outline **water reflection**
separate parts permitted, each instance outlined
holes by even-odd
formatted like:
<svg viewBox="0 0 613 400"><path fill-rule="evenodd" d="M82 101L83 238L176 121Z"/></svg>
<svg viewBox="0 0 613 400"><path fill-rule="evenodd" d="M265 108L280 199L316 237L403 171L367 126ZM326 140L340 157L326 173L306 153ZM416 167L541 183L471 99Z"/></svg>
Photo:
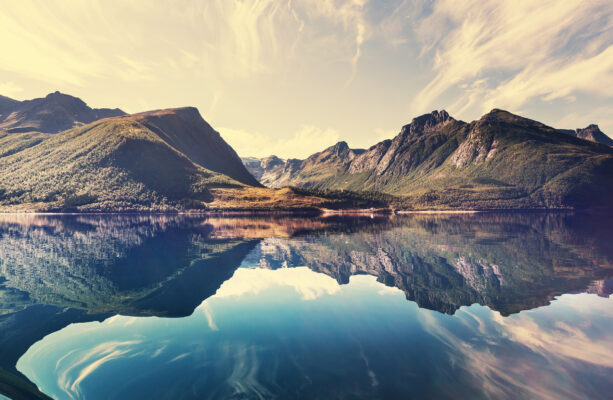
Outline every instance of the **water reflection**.
<svg viewBox="0 0 613 400"><path fill-rule="evenodd" d="M586 295L565 295L546 308L541 308L504 318L498 313L480 305L460 308L453 317L417 307L414 303L407 302L399 290L389 289L367 276L352 277L349 284L342 286L324 275L300 267L278 271L241 269L189 317L180 319L113 317L103 322L73 325L38 342L19 360L18 368L56 398L265 398L449 398L524 398L605 398L605 389L611 389L613 308L610 300Z"/></svg>
<svg viewBox="0 0 613 400"><path fill-rule="evenodd" d="M575 215L488 214L467 216L418 216L375 218L205 218L178 216L0 216L0 391L14 398L42 396L30 380L54 397L97 398L170 397L174 398L269 397L452 397L461 392L465 398L536 397L598 398L609 385L613 318L610 298L613 261L611 220ZM583 292L601 295L564 295L547 307L516 313L548 304L556 295Z"/></svg>

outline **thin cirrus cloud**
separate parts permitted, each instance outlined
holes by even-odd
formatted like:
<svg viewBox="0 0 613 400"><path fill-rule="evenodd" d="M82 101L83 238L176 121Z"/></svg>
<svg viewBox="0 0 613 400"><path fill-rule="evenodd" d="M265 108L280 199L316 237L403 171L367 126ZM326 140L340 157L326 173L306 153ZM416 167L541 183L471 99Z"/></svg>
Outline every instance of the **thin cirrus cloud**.
<svg viewBox="0 0 613 400"><path fill-rule="evenodd" d="M610 99L612 94L608 89L613 82L613 5L607 1L500 1L495 0L458 2L443 0L435 3L431 13L420 22L415 31L421 45L422 57L431 58L435 76L418 93L410 108L424 112L443 97L454 98L451 109L460 115L475 111L482 112L494 107L517 110L536 97L545 102L562 99L573 102L573 93L582 92Z"/></svg>
<svg viewBox="0 0 613 400"><path fill-rule="evenodd" d="M17 6L5 7L0 12L0 32L3 38L2 69L57 83L84 85L89 78L110 77L120 80L163 78L166 66L198 69L215 80L251 77L263 73L276 74L293 59L307 54L344 59L348 66L347 75L354 73L366 35L363 13L364 0L348 0L341 2L330 0L252 0L248 1L218 0L207 2L186 2L181 8L168 1L157 2L144 7L137 1L79 3L50 1L42 4L26 0Z"/></svg>
<svg viewBox="0 0 613 400"><path fill-rule="evenodd" d="M538 318L545 308L539 308L504 317L499 313L480 306L461 307L447 324L427 311L420 313L419 317L425 329L448 347L451 360L482 385L482 389L490 398L502 398L531 397L542 399L583 398L592 390L590 383L580 378L580 371L590 368L595 369L613 367L613 351L607 342L606 329L599 329L590 323L591 318L611 314L606 299L586 294L574 295L562 295L546 308L556 319ZM560 373L549 366L564 365L562 376L564 384L572 381L573 385L560 385ZM473 339L481 336L486 345ZM504 352L503 348L513 348L512 352ZM527 358L534 362L527 363Z"/></svg>

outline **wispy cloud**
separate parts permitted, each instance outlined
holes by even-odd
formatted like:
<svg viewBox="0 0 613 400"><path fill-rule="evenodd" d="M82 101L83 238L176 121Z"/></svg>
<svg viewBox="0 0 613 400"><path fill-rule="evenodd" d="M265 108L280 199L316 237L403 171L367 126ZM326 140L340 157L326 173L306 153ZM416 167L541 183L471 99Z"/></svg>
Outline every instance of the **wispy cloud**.
<svg viewBox="0 0 613 400"><path fill-rule="evenodd" d="M430 15L421 22L416 31L421 44L423 57L431 57L434 75L430 82L414 97L412 108L416 113L427 111L443 97L455 99L452 110L461 113L475 107L482 111L496 106L515 110L535 98L547 101L569 97L575 92L584 91L610 98L613 94L607 89L613 82L613 4L607 1L509 1L474 1L458 2L442 0L436 2Z"/></svg>
<svg viewBox="0 0 613 400"><path fill-rule="evenodd" d="M509 317L503 317L497 312L491 310L476 312L481 306L461 307L449 321L461 324L452 328L428 311L418 314L425 329L449 348L451 360L466 369L482 386L482 390L492 398L532 397L542 399L557 399L562 398L577 399L584 398L591 387L578 378L576 372L588 367L613 368L613 351L608 344L607 330L595 328L593 321L611 316L608 300L591 295L577 295L564 295L554 301L550 306L522 312ZM564 381L569 385L559 385L560 373L546 366L561 366ZM557 317L552 320L541 316L549 313ZM480 337L487 345L480 344L474 337ZM514 348L512 352L503 352L503 348ZM465 330L470 333L466 336L460 333Z"/></svg>
<svg viewBox="0 0 613 400"><path fill-rule="evenodd" d="M183 7L176 7L174 3L161 1L143 8L141 3L133 1L107 2L104 7L86 4L51 1L44 4L25 0L18 5L4 7L0 12L0 33L3 39L3 51L0 55L0 70L12 71L42 80L83 86L90 77L112 77L119 80L160 79L165 76L165 65L189 70L195 68L211 78L245 78L262 73L277 74L293 56L307 54L316 45L318 55L335 59L342 56L347 62L349 75L354 74L360 55L360 48L366 38L367 32L363 6L366 0L323 1L317 0L217 0L204 3L190 1ZM140 16L137 22L130 18L135 15Z"/></svg>

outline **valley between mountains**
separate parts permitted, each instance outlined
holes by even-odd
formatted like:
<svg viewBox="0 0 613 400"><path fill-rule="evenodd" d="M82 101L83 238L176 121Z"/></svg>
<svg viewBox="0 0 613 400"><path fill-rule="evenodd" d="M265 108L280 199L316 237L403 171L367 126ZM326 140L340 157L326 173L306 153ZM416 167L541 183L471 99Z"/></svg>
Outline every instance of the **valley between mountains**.
<svg viewBox="0 0 613 400"><path fill-rule="evenodd" d="M470 123L457 120L444 111L436 111L415 118L401 129L396 137L375 144L368 149L353 149L343 141L303 160L268 157L263 159L240 157L193 107L158 110L129 115L118 109L93 109L77 98L57 92L42 98L21 102L0 96L0 212L176 212L233 210L238 211L304 211L373 209L390 210L458 210L551 209L610 210L613 190L613 141L595 125L576 130L558 129L497 109Z"/></svg>

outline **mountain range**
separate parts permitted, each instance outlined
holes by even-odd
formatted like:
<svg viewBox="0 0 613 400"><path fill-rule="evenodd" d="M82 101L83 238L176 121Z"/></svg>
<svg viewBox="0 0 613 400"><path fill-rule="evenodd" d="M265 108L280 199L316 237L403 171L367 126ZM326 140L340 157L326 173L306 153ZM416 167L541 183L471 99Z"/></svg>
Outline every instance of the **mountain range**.
<svg viewBox="0 0 613 400"><path fill-rule="evenodd" d="M291 159L283 161L274 156L263 159L258 164L256 159L243 160L248 168L264 185L272 187L292 186L318 190L373 191L403 197L403 202L421 208L524 208L607 207L613 191L613 148L604 144L612 141L594 125L578 130L558 130L541 123L500 110L495 109L478 120L468 123L454 119L445 111L434 111L416 118L409 124L404 126L396 137L378 143L366 150L350 148L346 142L340 142L303 160Z"/></svg>
<svg viewBox="0 0 613 400"><path fill-rule="evenodd" d="M209 124L205 122L194 107L186 107L104 118L54 134L37 132L6 132L0 135L0 208L11 211L65 211L69 210L92 211L173 211L192 209L200 210L213 207L308 208L321 201L311 196L296 196L290 189L278 190L264 188L246 169L236 153Z"/></svg>
<svg viewBox="0 0 613 400"><path fill-rule="evenodd" d="M247 158L241 160L236 153L193 107L158 110L129 115L118 109L93 109L77 98L56 92L43 98L23 101L0 97L0 211L170 211L231 209L236 210L312 210L332 208L453 209L610 209L610 199L613 194L613 148L605 144L609 138L594 125L575 130L561 130L497 109L470 123L456 120L445 111L437 111L415 118L394 138L380 142L368 149L352 149L343 141L303 160L285 160L272 156L263 159Z"/></svg>

